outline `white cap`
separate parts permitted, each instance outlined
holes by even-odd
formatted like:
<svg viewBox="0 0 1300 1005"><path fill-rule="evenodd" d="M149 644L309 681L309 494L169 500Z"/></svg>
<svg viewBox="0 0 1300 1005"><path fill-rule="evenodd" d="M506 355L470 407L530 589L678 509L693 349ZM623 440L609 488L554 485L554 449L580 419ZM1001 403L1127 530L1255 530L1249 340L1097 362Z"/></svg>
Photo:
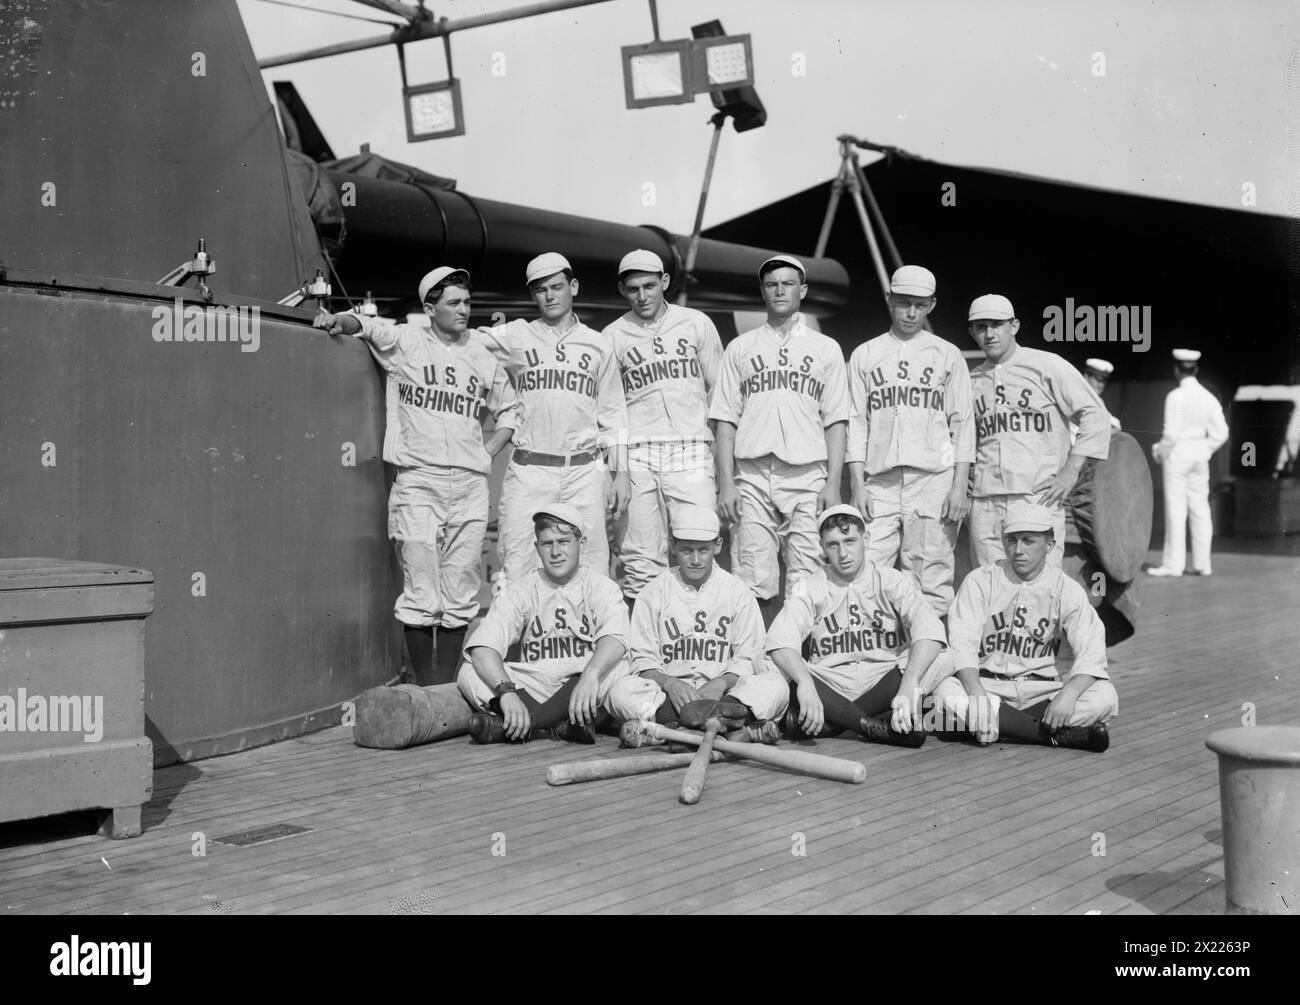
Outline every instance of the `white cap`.
<svg viewBox="0 0 1300 1005"><path fill-rule="evenodd" d="M935 277L931 271L921 266L905 265L894 271L890 281L890 291L898 294L927 297L934 295L937 285Z"/></svg>
<svg viewBox="0 0 1300 1005"><path fill-rule="evenodd" d="M806 280L806 270L802 262L798 259L790 255L784 254L778 254L770 258L763 262L758 271L759 278L761 279L770 265L776 263L789 266L798 270L802 279Z"/></svg>
<svg viewBox="0 0 1300 1005"><path fill-rule="evenodd" d="M1106 376L1110 376L1114 370L1114 366L1108 361L1102 359L1090 358L1085 361L1086 367L1099 373Z"/></svg>
<svg viewBox="0 0 1300 1005"><path fill-rule="evenodd" d="M467 270L446 266L441 266L427 273L420 282L418 289L420 302L423 303L429 291L439 283L450 276L458 274L463 275L466 282L470 281L470 276Z"/></svg>
<svg viewBox="0 0 1300 1005"><path fill-rule="evenodd" d="M817 523L819 533L828 520L836 516L846 516L854 519L865 528L865 521L860 511L854 506L847 504L837 504L826 509L819 515Z"/></svg>
<svg viewBox="0 0 1300 1005"><path fill-rule="evenodd" d="M1009 299L1004 296L996 294L984 294L974 299L969 307L968 321L981 320L1014 320L1015 314L1013 306Z"/></svg>
<svg viewBox="0 0 1300 1005"><path fill-rule="evenodd" d="M1200 351L1178 348L1172 351L1173 358L1177 361L1182 362L1195 362L1199 361L1202 355Z"/></svg>
<svg viewBox="0 0 1300 1005"><path fill-rule="evenodd" d="M572 526L577 530L579 537L583 537L583 525L582 514L575 506L565 503L554 503L538 509L533 512L534 519L544 515L552 517Z"/></svg>
<svg viewBox="0 0 1300 1005"><path fill-rule="evenodd" d="M720 535L720 521L714 509L692 505L683 505L673 509L670 514L671 535L679 540L701 542L713 541Z"/></svg>
<svg viewBox="0 0 1300 1005"><path fill-rule="evenodd" d="M635 271L646 272L661 275L666 272L661 258L653 252L643 249L637 249L624 256L618 267L618 275L620 279L625 273Z"/></svg>
<svg viewBox="0 0 1300 1005"><path fill-rule="evenodd" d="M526 283L530 284L539 279L546 278L566 270L571 270L571 265L564 256L554 252L548 252L538 256L529 262L526 268Z"/></svg>
<svg viewBox="0 0 1300 1005"><path fill-rule="evenodd" d="M1038 503L1015 502L1007 505L1007 515L1004 521L1002 534L1026 531L1043 532L1053 530L1055 525L1052 511Z"/></svg>

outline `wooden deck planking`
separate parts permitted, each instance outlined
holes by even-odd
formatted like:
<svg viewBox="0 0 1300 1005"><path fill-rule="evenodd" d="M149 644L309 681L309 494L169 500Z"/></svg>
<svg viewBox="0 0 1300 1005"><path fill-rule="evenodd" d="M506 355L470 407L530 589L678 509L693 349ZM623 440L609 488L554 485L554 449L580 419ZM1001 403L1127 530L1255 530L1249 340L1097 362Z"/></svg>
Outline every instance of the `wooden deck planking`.
<svg viewBox="0 0 1300 1005"><path fill-rule="evenodd" d="M836 739L804 747L863 762L871 774L863 787L815 780L749 765L716 764L699 807L677 804L678 772L556 789L543 784L547 764L614 754L613 740L586 748L548 743L484 749L459 740L403 752L363 751L341 729L158 773L142 837L123 843L85 836L8 845L0 827L0 912L83 912L560 911L788 911L1138 913L1222 910L1222 849L1213 838L1218 824L1217 767L1202 742L1211 730L1240 724L1242 702L1255 701L1259 723L1300 721L1300 682L1294 665L1296 560L1221 553L1213 580L1144 581L1141 634L1112 651L1121 704L1111 751L1102 756L1009 745L983 750L932 740L917 752ZM213 844L216 835L282 821L314 828L309 834L243 850ZM193 831L208 835L207 858L189 855ZM1090 834L1107 834L1107 857L1091 857ZM790 854L795 830L807 835L807 857ZM506 834L507 856L491 856L491 835Z"/></svg>

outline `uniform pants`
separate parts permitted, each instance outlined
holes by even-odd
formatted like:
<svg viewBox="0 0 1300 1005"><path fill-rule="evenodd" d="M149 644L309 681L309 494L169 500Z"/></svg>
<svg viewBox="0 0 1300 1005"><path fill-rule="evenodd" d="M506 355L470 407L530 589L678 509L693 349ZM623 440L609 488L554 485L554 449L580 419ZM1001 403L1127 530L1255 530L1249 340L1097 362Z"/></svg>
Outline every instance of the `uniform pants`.
<svg viewBox="0 0 1300 1005"><path fill-rule="evenodd" d="M617 720L653 720L661 706L667 701L666 692L655 682L638 675L630 675L619 679L611 689L605 706ZM776 719L783 715L789 703L788 684L782 674L771 670L741 677L726 696L748 705L757 720ZM708 678L700 674L692 674L681 678L697 690L708 682Z"/></svg>
<svg viewBox="0 0 1300 1005"><path fill-rule="evenodd" d="M1183 573L1186 562L1186 544L1187 526L1190 521L1192 551L1191 564L1194 571L1211 573L1211 540L1213 531L1209 498L1209 461L1177 447L1162 464L1165 528L1161 567Z"/></svg>
<svg viewBox="0 0 1300 1005"><path fill-rule="evenodd" d="M779 549L783 544L788 586L822 567L822 552L816 526L817 498L826 481L826 465L822 462L798 465L789 464L771 455L756 459L736 459L736 482L740 497L740 521L731 531L732 571L762 600L770 599L778 594L780 580L778 562Z"/></svg>
<svg viewBox="0 0 1300 1005"><path fill-rule="evenodd" d="M981 676L980 682L990 699L990 721L996 725L1000 703L1005 701L1012 707L1022 711L1050 701L1063 687L1063 681L1026 676L1011 680L1006 680ZM1111 681L1097 678L1078 699L1067 726L1089 726L1097 722L1105 722L1118 714L1118 696ZM940 683L933 694L945 721L955 729L965 729L969 698L964 686L954 675Z"/></svg>
<svg viewBox="0 0 1300 1005"><path fill-rule="evenodd" d="M580 564L591 568L607 578L609 574L609 552L606 525L605 491L608 475L602 460L565 467L520 464L511 459L504 476L499 508L498 535L498 556L500 569L494 584L494 594L526 572L541 566L535 548L533 516L535 511L547 505L562 502L575 506L584 517Z"/></svg>
<svg viewBox="0 0 1300 1005"><path fill-rule="evenodd" d="M831 666L808 662L807 669L814 678L849 700L854 701L867 692L894 670L901 672L905 668L907 656L903 656L902 660L897 664L886 662L856 662ZM919 690L922 698L934 692L940 683L955 673L951 651L944 648L936 657L921 679Z"/></svg>
<svg viewBox="0 0 1300 1005"><path fill-rule="evenodd" d="M927 601L939 616L945 615L953 599L954 549L961 523L942 519L943 506L953 483L954 471L929 472L909 467L899 467L865 479L871 514L866 552L869 561L887 568L898 567L916 581Z"/></svg>
<svg viewBox="0 0 1300 1005"><path fill-rule="evenodd" d="M394 607L395 618L407 626L464 628L479 611L481 553L488 513L488 480L485 474L456 467L400 468L388 499L388 532L398 552L404 587Z"/></svg>
<svg viewBox="0 0 1300 1005"><path fill-rule="evenodd" d="M669 519L672 510L681 505L697 505L712 511L717 503L712 452L708 443L676 443L638 444L629 449L630 499L620 535L620 557L623 567L625 596L635 598L652 579L668 567Z"/></svg>
<svg viewBox="0 0 1300 1005"><path fill-rule="evenodd" d="M549 660L544 663L502 662L507 676L519 689L541 704L556 693L566 681L581 673L588 662L589 656L564 660ZM494 698L492 691L481 679L467 656L457 676L457 685L469 705L477 712L489 711L489 704ZM612 686L629 672L627 661L621 661L603 679L598 696L600 703L606 703Z"/></svg>
<svg viewBox="0 0 1300 1005"><path fill-rule="evenodd" d="M1002 527L1006 517L1008 504L1023 502L1039 503L1046 492L1024 494L1014 494L972 498L969 516L969 532L972 562L975 567L991 564L1006 557L1002 541ZM1065 513L1064 506L1051 507L1054 518L1054 543L1047 555L1047 564L1060 568L1063 560L1065 537Z"/></svg>

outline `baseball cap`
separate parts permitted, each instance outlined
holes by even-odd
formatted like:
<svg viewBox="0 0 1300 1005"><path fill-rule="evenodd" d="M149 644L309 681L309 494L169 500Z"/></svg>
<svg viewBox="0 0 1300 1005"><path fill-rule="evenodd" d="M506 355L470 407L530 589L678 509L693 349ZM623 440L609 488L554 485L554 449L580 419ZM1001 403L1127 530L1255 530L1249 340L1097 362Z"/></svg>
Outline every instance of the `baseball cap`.
<svg viewBox="0 0 1300 1005"><path fill-rule="evenodd" d="M554 252L548 252L540 255L531 260L526 267L526 283L530 284L539 279L545 278L572 268L569 262L564 256Z"/></svg>
<svg viewBox="0 0 1300 1005"><path fill-rule="evenodd" d="M1198 362L1202 355L1200 351L1177 348L1172 351L1173 359L1180 362Z"/></svg>
<svg viewBox="0 0 1300 1005"><path fill-rule="evenodd" d="M419 298L422 304L430 290L435 286L452 275L462 275L467 283L470 279L470 273L466 270L443 265L427 273L420 282L418 288Z"/></svg>
<svg viewBox="0 0 1300 1005"><path fill-rule="evenodd" d="M779 254L769 258L763 262L758 271L759 278L761 279L770 265L777 264L790 266L798 270L802 278L806 281L806 270L802 262L798 259L790 255L784 254Z"/></svg>
<svg viewBox="0 0 1300 1005"><path fill-rule="evenodd" d="M581 537L583 533L583 518L579 510L571 504L563 503L552 503L536 510L532 513L534 520L542 516L549 516L575 527Z"/></svg>
<svg viewBox="0 0 1300 1005"><path fill-rule="evenodd" d="M1015 314L1013 306L1009 299L1004 296L996 294L984 294L974 299L969 307L968 320L972 321L981 319L998 320L1014 320Z"/></svg>
<svg viewBox="0 0 1300 1005"><path fill-rule="evenodd" d="M846 516L854 519L865 528L865 521L860 511L855 507L849 504L837 504L826 509L819 515L817 524L819 533L828 520L836 516Z"/></svg>
<svg viewBox="0 0 1300 1005"><path fill-rule="evenodd" d="M923 267L912 265L904 265L894 272L890 281L890 288L891 292L907 295L920 296L932 296L935 292L937 285L935 277L931 271Z"/></svg>
<svg viewBox="0 0 1300 1005"><path fill-rule="evenodd" d="M672 536L680 540L701 542L714 540L720 535L720 521L715 511L701 506L684 505L673 509L670 515L671 531Z"/></svg>
<svg viewBox="0 0 1300 1005"><path fill-rule="evenodd" d="M1026 531L1044 532L1054 529L1055 524L1052 511L1039 504L1019 502L1008 505L1002 532L1004 534Z"/></svg>
<svg viewBox="0 0 1300 1005"><path fill-rule="evenodd" d="M666 272L661 258L653 252L643 249L637 249L624 256L618 267L618 275L620 279L625 273L633 271L642 271L662 275Z"/></svg>
<svg viewBox="0 0 1300 1005"><path fill-rule="evenodd" d="M1114 366L1108 361L1095 358L1088 358L1085 362L1086 367L1099 373L1108 376L1112 374L1114 370Z"/></svg>

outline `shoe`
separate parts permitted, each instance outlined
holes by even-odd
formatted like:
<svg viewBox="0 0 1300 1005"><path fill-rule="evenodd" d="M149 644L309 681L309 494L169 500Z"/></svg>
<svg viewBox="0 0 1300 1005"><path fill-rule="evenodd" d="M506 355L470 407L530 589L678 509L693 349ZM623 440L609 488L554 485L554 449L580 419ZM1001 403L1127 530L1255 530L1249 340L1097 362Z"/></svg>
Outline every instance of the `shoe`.
<svg viewBox="0 0 1300 1005"><path fill-rule="evenodd" d="M1162 577L1179 577L1183 574L1178 571L1171 570L1162 566L1157 566L1146 570L1147 574L1151 576Z"/></svg>
<svg viewBox="0 0 1300 1005"><path fill-rule="evenodd" d="M468 730L472 740L480 744L486 744L508 742L503 718L491 713L474 713L470 718Z"/></svg>
<svg viewBox="0 0 1300 1005"><path fill-rule="evenodd" d="M748 743L759 743L769 745L777 745L781 736L781 729L775 720L768 719L730 731L724 737L731 742Z"/></svg>
<svg viewBox="0 0 1300 1005"><path fill-rule="evenodd" d="M1107 728L1104 723L1098 722L1090 726L1066 727L1059 729L1054 733L1050 733L1045 727L1040 726L1040 735L1044 736L1045 744L1062 748L1087 750L1100 753L1108 749L1109 743L1109 736Z"/></svg>
<svg viewBox="0 0 1300 1005"><path fill-rule="evenodd" d="M531 739L553 739L558 741L590 745L595 744L595 729L593 724L577 725L566 719L554 726L543 730L533 730Z"/></svg>
<svg viewBox="0 0 1300 1005"><path fill-rule="evenodd" d="M926 734L922 729L909 732L899 732L894 729L888 719L863 718L861 722L861 737L867 742L878 743L915 749L925 744Z"/></svg>
<svg viewBox="0 0 1300 1005"><path fill-rule="evenodd" d="M666 741L652 737L644 732L642 724L639 720L628 720L623 723L619 731L620 747L627 748L634 748L664 745Z"/></svg>
<svg viewBox="0 0 1300 1005"><path fill-rule="evenodd" d="M804 730L799 721L799 715L796 709L790 708L783 716L781 724L781 733L785 739L794 741L808 739L812 739Z"/></svg>
<svg viewBox="0 0 1300 1005"><path fill-rule="evenodd" d="M1192 569L1187 571L1188 575L1203 577L1212 577L1212 570L1206 570Z"/></svg>

